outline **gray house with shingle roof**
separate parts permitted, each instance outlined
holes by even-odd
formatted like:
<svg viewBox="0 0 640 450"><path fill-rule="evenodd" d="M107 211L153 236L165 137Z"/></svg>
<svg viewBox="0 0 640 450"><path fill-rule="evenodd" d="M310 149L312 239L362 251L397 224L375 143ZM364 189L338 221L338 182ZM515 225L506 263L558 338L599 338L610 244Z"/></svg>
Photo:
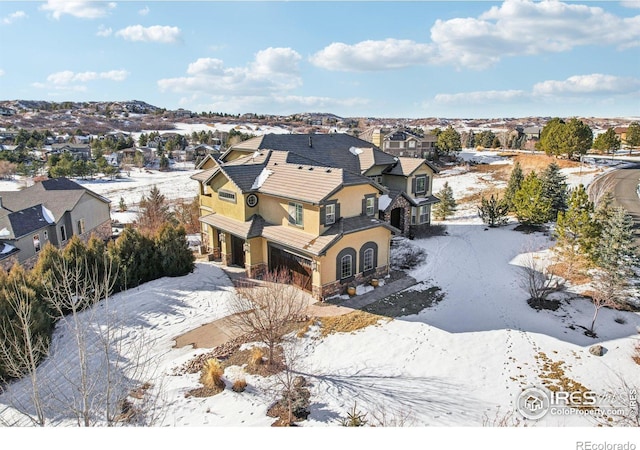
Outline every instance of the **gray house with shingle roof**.
<svg viewBox="0 0 640 450"><path fill-rule="evenodd" d="M0 263L6 270L16 261L28 267L33 267L40 252L48 242L59 248L64 247L72 236L77 235L86 240L93 234L104 239L111 237L110 201L72 181L65 178L55 178L37 183L20 191L0 192Z"/></svg>

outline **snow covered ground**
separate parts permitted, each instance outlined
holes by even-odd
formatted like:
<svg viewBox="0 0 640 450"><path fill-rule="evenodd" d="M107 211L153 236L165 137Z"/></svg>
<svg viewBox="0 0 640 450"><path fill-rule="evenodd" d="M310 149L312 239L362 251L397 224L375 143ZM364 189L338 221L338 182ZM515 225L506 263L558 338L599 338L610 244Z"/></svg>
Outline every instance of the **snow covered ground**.
<svg viewBox="0 0 640 450"><path fill-rule="evenodd" d="M334 334L323 338L313 329L299 341L304 353L299 367L311 383L311 416L301 425L307 429L300 444L316 449L333 441L350 445L395 445L412 440L420 447L471 448L479 445L478 434L497 448L576 448L576 440L637 442L638 436L617 428L614 435L596 427L593 418L575 415L548 415L536 422L519 421L528 426L517 433L481 430L455 431L450 427L480 427L514 410L514 401L525 386L540 385L549 374L549 364L562 368L562 376L602 395L616 388L620 377L640 385L640 368L630 358L634 343L640 339L640 314L602 309L596 325L597 340L586 336L583 330L590 322L594 307L586 300L572 300L555 311L536 311L527 305L527 294L518 282L519 265L527 252L535 252L542 258L552 242L544 233L524 234L513 230L514 224L498 229L486 229L475 214L473 205L461 208L452 219L445 221L447 235L412 241L427 252L426 262L409 273L416 279L441 288L446 297L436 305L414 315L398 318L350 334ZM272 421L265 413L273 398L266 389L269 380L245 373L249 388L243 393L234 393L228 386L242 369L230 368L226 370L227 390L208 398L185 397L185 393L198 386L198 375L175 375L173 371L189 359L210 349L173 348L176 336L226 315L233 288L221 269L215 263L199 262L194 273L181 278L164 278L114 296L110 302L124 319L124 336L131 340L143 333L153 345L148 351L155 364L153 384L162 387L164 399L161 425L177 431L170 435L163 431L142 435L165 446L170 442L182 446L181 439L197 437L200 445L210 439L209 430L191 428L216 426L224 442L232 438L236 444L263 436L274 441L260 443L274 448L283 446L280 433L268 428ZM402 418L411 429L346 435L337 422L354 406L370 414L385 412L389 418ZM72 335L59 326L55 334L52 358L39 368L44 376L64 364L63 358L73 353ZM167 192L193 191L186 171L180 177L158 173L145 179L156 182L164 176ZM478 186L477 174L464 173L435 179L434 192L445 179L456 186L453 193ZM0 416L11 414L3 409L11 395L22 395L28 384L24 380L9 387L9 394L0 395ZM94 183L88 187L113 199L128 192L106 189L120 182ZM571 174L570 183L588 183L597 173ZM602 357L590 355L588 348L597 343L608 349ZM64 390L64 380L52 378L46 384ZM52 420L68 424L70 419L52 413ZM239 431L237 427L260 427L260 432ZM137 191L124 199L140 200Z"/></svg>

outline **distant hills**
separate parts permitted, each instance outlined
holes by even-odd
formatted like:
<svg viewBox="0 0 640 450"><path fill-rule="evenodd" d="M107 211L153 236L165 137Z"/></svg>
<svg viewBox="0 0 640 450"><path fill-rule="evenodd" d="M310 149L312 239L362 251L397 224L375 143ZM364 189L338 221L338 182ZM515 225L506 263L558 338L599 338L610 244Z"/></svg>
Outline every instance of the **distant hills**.
<svg viewBox="0 0 640 450"><path fill-rule="evenodd" d="M152 105L140 100L121 101L55 102L32 100L0 100L0 128L50 129L72 133L80 130L84 133L97 134L115 130L130 132L138 132L144 130L169 130L174 128L174 123L250 123L262 125L289 127L297 133L301 130L321 132L328 129L357 129L362 130L368 127L394 127L398 126L419 127L426 129L451 126L459 130L470 129L513 129L517 126L524 127L543 126L552 117L489 118L485 119L469 118L386 118L364 117L341 117L331 113L309 112L293 114L287 116L248 114L236 115L224 113L188 111L183 109L171 110ZM640 118L622 117L604 118L578 117L592 128L605 130L610 127L624 126Z"/></svg>

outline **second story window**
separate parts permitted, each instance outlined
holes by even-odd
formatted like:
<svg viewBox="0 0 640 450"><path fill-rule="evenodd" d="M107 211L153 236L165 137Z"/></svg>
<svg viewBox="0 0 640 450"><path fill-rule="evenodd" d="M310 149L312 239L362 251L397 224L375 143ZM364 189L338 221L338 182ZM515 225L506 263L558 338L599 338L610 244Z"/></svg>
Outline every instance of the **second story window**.
<svg viewBox="0 0 640 450"><path fill-rule="evenodd" d="M219 199L230 202L235 203L236 201L236 196L235 192L227 191L220 190L219 192L218 190L218 195Z"/></svg>
<svg viewBox="0 0 640 450"><path fill-rule="evenodd" d="M82 219L78 220L77 224L78 234L83 234L85 231L85 222L83 217Z"/></svg>
<svg viewBox="0 0 640 450"><path fill-rule="evenodd" d="M296 226L303 227L303 204L290 202L288 206L289 211L289 223Z"/></svg>
<svg viewBox="0 0 640 450"><path fill-rule="evenodd" d="M325 225L330 225L335 223L335 204L330 204L325 206Z"/></svg>
<svg viewBox="0 0 640 450"><path fill-rule="evenodd" d="M421 194L426 193L426 187L427 177L425 176L417 176L415 179L415 193L417 194Z"/></svg>
<svg viewBox="0 0 640 450"><path fill-rule="evenodd" d="M375 212L375 197L367 197L366 200L365 214L368 216L373 216Z"/></svg>

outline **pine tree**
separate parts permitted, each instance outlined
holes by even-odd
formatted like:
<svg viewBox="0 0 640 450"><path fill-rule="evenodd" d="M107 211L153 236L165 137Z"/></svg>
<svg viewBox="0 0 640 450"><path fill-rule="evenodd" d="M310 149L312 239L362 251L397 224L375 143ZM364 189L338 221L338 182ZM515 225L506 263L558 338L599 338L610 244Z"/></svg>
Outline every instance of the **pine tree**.
<svg viewBox="0 0 640 450"><path fill-rule="evenodd" d="M521 224L529 226L539 226L545 223L549 216L551 209L551 201L543 195L543 190L542 183L535 171L531 171L525 178L519 190L517 191L513 200L513 208L518 219Z"/></svg>
<svg viewBox="0 0 640 450"><path fill-rule="evenodd" d="M510 209L513 210L513 200L516 193L520 188L524 179L524 175L521 166L519 162L516 162L511 172L510 178L504 195L504 199L507 203Z"/></svg>
<svg viewBox="0 0 640 450"><path fill-rule="evenodd" d="M137 220L138 227L142 233L152 236L157 232L164 223L172 222L173 218L165 196L161 194L159 189L154 184L148 196L143 196L140 202L140 209Z"/></svg>
<svg viewBox="0 0 640 450"><path fill-rule="evenodd" d="M566 176L560 172L560 167L554 162L549 165L542 173L540 178L542 183L543 191L543 195L551 200L551 211L548 220L553 221L557 220L558 212L566 210L567 206L568 189L566 181Z"/></svg>
<svg viewBox="0 0 640 450"><path fill-rule="evenodd" d="M633 218L622 208L618 207L613 210L613 214L601 225L601 229L598 241L598 245L594 246L593 252L597 265L604 270L614 272L620 276L627 278L633 275L633 266L640 263L635 242L635 237L633 231Z"/></svg>
<svg viewBox="0 0 640 450"><path fill-rule="evenodd" d="M125 201L123 197L120 197L119 206L119 211L121 212L123 212L127 211L127 206Z"/></svg>
<svg viewBox="0 0 640 450"><path fill-rule="evenodd" d="M492 194L488 200L483 196L481 199L481 203L478 213L482 220L491 227L497 227L506 224L508 219L507 216L509 210L509 206L504 199L499 199Z"/></svg>
<svg viewBox="0 0 640 450"><path fill-rule="evenodd" d="M185 275L193 271L195 259L193 253L189 248L184 227L182 226L177 227L170 224L165 224L160 230L155 239L155 243L158 255L161 271L163 276L180 276Z"/></svg>
<svg viewBox="0 0 640 450"><path fill-rule="evenodd" d="M452 215L455 211L457 205L455 201L452 189L446 181L441 191L440 191L435 195L441 201L435 205L433 209L434 217L438 220L445 220L447 217Z"/></svg>

